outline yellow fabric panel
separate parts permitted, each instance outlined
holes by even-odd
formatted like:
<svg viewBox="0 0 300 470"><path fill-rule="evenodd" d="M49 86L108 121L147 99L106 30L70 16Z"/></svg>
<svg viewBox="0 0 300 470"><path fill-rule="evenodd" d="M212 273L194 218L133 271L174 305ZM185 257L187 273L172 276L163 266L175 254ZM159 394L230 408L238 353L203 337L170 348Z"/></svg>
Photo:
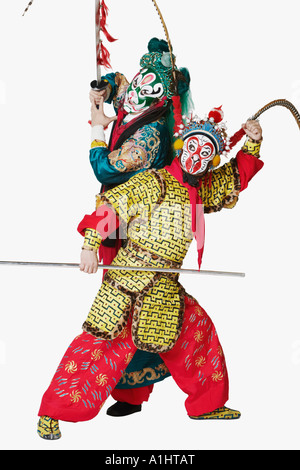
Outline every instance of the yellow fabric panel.
<svg viewBox="0 0 300 470"><path fill-rule="evenodd" d="M131 307L131 300L130 296L116 289L110 284L104 281L102 284L94 301L84 325L84 329L89 332L98 331L104 337L108 335L111 339L118 335L120 331L118 327L121 326L125 326L125 322L129 314L129 311Z"/></svg>
<svg viewBox="0 0 300 470"><path fill-rule="evenodd" d="M199 193L206 212L218 211L224 208L233 208L238 201L239 187L239 180L237 166L234 159L233 160L219 168L212 171L211 178L211 184L209 184L208 177L203 178Z"/></svg>
<svg viewBox="0 0 300 470"><path fill-rule="evenodd" d="M242 148L243 152L257 157L258 159L260 155L261 142L255 142L250 139L248 139L244 144Z"/></svg>
<svg viewBox="0 0 300 470"><path fill-rule="evenodd" d="M114 270L109 270L109 277L114 280L118 282L123 288L131 292L138 293L147 286L154 276L155 272L142 271ZM132 248L128 250L128 249L121 247L111 265L144 267L146 262L139 261L136 255L136 251Z"/></svg>
<svg viewBox="0 0 300 470"><path fill-rule="evenodd" d="M190 207L188 191L172 176L165 170L147 171L135 176L125 183L106 192L102 195L97 196L96 208L104 204L111 205L118 215L121 221L121 230L127 233L128 237L145 250L171 261L181 264L192 241ZM162 188L160 177L164 183Z"/></svg>
<svg viewBox="0 0 300 470"><path fill-rule="evenodd" d="M118 215L119 219L127 224L132 217L136 217L140 212L144 213L145 211L149 214L156 203L158 202L161 195L161 187L158 180L154 175L152 171L146 171L130 178L127 182L117 186L112 189L107 191L103 194L97 195L96 202L96 208L105 203L112 205Z"/></svg>
<svg viewBox="0 0 300 470"><path fill-rule="evenodd" d="M83 248L97 252L101 244L102 239L100 235L96 230L87 228L85 231L85 235L84 239Z"/></svg>
<svg viewBox="0 0 300 470"><path fill-rule="evenodd" d="M178 334L180 322L181 305L178 284L176 281L169 279L165 277L161 277L154 285L149 292L143 298L143 303L139 315L139 319L136 328L136 332L134 336L134 340L136 345L141 348L146 347L145 349L151 350L151 346L160 350L168 350L174 344Z"/></svg>
<svg viewBox="0 0 300 470"><path fill-rule="evenodd" d="M129 237L145 250L176 263L182 263L192 240L190 204L188 192L178 181L165 170L158 170L165 182L165 191L164 198L153 209L147 220L145 213L141 218L137 218L129 225L128 230Z"/></svg>

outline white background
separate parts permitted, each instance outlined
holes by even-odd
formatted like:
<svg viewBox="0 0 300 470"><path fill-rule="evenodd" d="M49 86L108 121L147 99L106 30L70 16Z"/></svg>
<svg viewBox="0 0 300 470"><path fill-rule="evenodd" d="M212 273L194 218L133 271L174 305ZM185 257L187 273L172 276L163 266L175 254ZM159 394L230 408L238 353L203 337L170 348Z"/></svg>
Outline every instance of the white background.
<svg viewBox="0 0 300 470"><path fill-rule="evenodd" d="M246 272L245 279L183 275L180 281L209 313L215 323L226 357L230 379L230 406L243 412L240 421L194 422L187 417L184 405L185 396L170 378L158 385L141 413L121 419L108 417L104 412L114 401L110 398L99 415L93 421L82 423L61 423L62 439L56 442L43 441L36 434L37 413L42 395L47 387L66 348L78 333L98 289L102 274L88 276L76 270L16 267L0 267L0 445L2 449L258 449L299 449L300 335L299 290L299 218L300 134L292 115L285 108L276 108L263 115L260 121L264 132L262 155L265 166L250 184L234 210L206 216L206 243L203 268ZM0 199L1 203L0 260L78 262L82 240L75 228L83 215L94 210L94 197L99 189L88 160L90 129L89 82L95 78L94 28L94 2L90 0L35 0L27 16L21 17L27 0L1 0L0 13ZM230 134L234 133L247 118L272 99L287 98L300 108L299 27L299 0L253 0L247 3L236 0L201 2L189 0L160 0L159 4L167 23L178 65L189 67L192 79L191 86L196 110L200 116L222 103ZM129 80L134 76L151 37L165 37L151 0L106 0L109 7L108 29L119 41L106 45L110 51L113 71L122 71ZM196 250L193 244L183 267L196 267Z"/></svg>

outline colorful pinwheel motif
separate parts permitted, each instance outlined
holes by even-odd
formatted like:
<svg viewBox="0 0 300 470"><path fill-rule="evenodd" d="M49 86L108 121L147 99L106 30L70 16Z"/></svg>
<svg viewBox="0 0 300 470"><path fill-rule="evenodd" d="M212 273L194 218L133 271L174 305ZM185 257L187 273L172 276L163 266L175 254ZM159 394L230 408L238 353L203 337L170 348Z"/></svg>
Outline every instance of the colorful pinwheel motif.
<svg viewBox="0 0 300 470"><path fill-rule="evenodd" d="M76 365L75 361L70 361L66 363L65 367L65 371L66 371L71 374L76 372L77 370L77 363Z"/></svg>
<svg viewBox="0 0 300 470"><path fill-rule="evenodd" d="M70 394L70 401L73 403L77 403L79 402L81 398L81 394L79 390L75 390L77 391L72 391Z"/></svg>
<svg viewBox="0 0 300 470"><path fill-rule="evenodd" d="M222 380L223 378L224 377L222 372L220 371L216 371L216 372L212 374L212 379L214 382L218 382Z"/></svg>
<svg viewBox="0 0 300 470"><path fill-rule="evenodd" d="M198 330L197 330L194 335L194 338L197 343L201 343L199 342L203 341L204 335L202 331Z"/></svg>
<svg viewBox="0 0 300 470"><path fill-rule="evenodd" d="M91 356L92 360L97 361L102 357L103 353L104 352L100 349L96 349L92 352Z"/></svg>
<svg viewBox="0 0 300 470"><path fill-rule="evenodd" d="M205 363L206 365L206 361L205 357L201 356L197 358L195 362L195 365L198 367L202 367Z"/></svg>
<svg viewBox="0 0 300 470"><path fill-rule="evenodd" d="M101 374L101 373L96 377L95 381L97 385L102 386L106 385L108 380L108 376L104 374Z"/></svg>

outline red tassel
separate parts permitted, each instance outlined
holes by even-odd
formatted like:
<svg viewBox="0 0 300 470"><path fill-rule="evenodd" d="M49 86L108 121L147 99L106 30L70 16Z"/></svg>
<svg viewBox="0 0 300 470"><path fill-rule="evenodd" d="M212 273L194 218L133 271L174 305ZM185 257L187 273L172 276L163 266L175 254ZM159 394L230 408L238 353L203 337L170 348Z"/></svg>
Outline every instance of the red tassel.
<svg viewBox="0 0 300 470"><path fill-rule="evenodd" d="M104 17L106 22L106 18L108 14L108 9L107 5L106 5L104 0L102 0L101 5L101 15L103 19Z"/></svg>
<svg viewBox="0 0 300 470"><path fill-rule="evenodd" d="M102 0L101 4L99 5L99 9L96 15L96 21L99 25L101 30L104 34L106 38L109 42L113 42L117 40L112 37L109 33L106 28L106 21L108 12L108 8L104 1ZM97 45L97 64L105 67L106 68L111 68L110 59L110 54L106 48L102 43Z"/></svg>
<svg viewBox="0 0 300 470"><path fill-rule="evenodd" d="M180 97L181 96L177 95L172 97L173 107L174 108L173 112L175 124L174 125L174 133L178 132L180 130L180 126L183 124L182 119L182 111Z"/></svg>
<svg viewBox="0 0 300 470"><path fill-rule="evenodd" d="M108 9L104 2L102 2L102 8L100 8L100 12L101 16L100 21L100 27L101 29L104 33L109 42L117 41L108 33L108 32L106 28L106 21L107 17Z"/></svg>
<svg viewBox="0 0 300 470"><path fill-rule="evenodd" d="M113 42L117 40L111 36L108 32L105 26L100 23L101 29L105 35L105 36L109 42Z"/></svg>
<svg viewBox="0 0 300 470"><path fill-rule="evenodd" d="M98 65L104 66L106 68L111 68L110 59L110 55L108 51L105 46L104 47L102 43L101 48L101 54L99 58L98 56Z"/></svg>
<svg viewBox="0 0 300 470"><path fill-rule="evenodd" d="M230 138L230 141L229 146L231 150L242 138L245 134L244 128L243 130L242 128L237 132Z"/></svg>

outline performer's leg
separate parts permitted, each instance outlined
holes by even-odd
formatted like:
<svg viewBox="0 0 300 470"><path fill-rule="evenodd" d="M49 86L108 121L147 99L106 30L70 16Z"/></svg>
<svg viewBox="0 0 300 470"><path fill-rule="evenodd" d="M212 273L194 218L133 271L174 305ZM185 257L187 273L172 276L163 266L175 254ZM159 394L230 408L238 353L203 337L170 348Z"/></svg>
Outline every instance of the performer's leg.
<svg viewBox="0 0 300 470"><path fill-rule="evenodd" d="M112 397L117 401L125 403L128 403L132 405L140 405L144 402L147 402L153 389L154 385L153 384L147 386L135 388L127 389L119 389L115 388L111 394Z"/></svg>
<svg viewBox="0 0 300 470"><path fill-rule="evenodd" d="M153 389L154 385L152 384L147 386L137 388L123 389L119 389L115 388L112 393L112 397L116 400L115 404L108 408L106 413L111 416L120 417L125 416L141 411L142 407L142 403L148 401L150 395Z"/></svg>
<svg viewBox="0 0 300 470"><path fill-rule="evenodd" d="M118 338L110 341L98 339L85 332L75 338L67 350L49 386L43 397L38 415L50 417L54 420L61 420L75 422L89 420L95 417L110 394L119 381L126 367L134 355L136 348L129 336L124 340Z"/></svg>
<svg viewBox="0 0 300 470"><path fill-rule="evenodd" d="M162 360L158 354L139 350L137 350L133 358L122 377L119 383L113 391L112 396L117 402L109 408L107 410L107 414L113 416L125 416L141 410L143 402L148 401L151 392L152 392L154 383L160 382L171 375Z"/></svg>
<svg viewBox="0 0 300 470"><path fill-rule="evenodd" d="M186 400L185 405L187 412L190 417L205 417L228 418L227 410L224 406L228 399L228 378L226 365L224 355L214 326L211 320L204 310L192 299L186 296L185 309L185 316L181 334L176 344L172 350L166 353L162 353L161 356L177 384L189 396ZM208 413L220 408L220 414L204 416ZM238 415L230 417L239 417L239 411Z"/></svg>

